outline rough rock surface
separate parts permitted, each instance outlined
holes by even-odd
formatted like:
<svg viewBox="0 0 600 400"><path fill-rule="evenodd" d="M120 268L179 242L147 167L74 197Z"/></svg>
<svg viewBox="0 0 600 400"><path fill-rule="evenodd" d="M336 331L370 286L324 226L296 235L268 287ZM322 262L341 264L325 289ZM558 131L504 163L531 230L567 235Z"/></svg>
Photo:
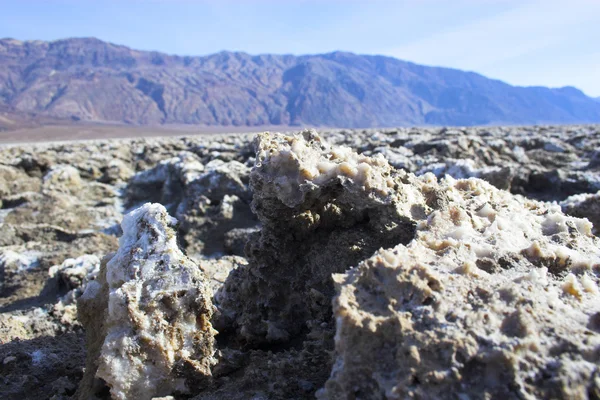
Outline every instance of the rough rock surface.
<svg viewBox="0 0 600 400"><path fill-rule="evenodd" d="M173 228L176 222L161 205L148 203L126 215L122 224L123 234L119 241L119 251L106 258L98 281L90 282L80 300L80 318L88 332L88 359L86 372L79 391L79 398L88 399L98 391L94 378L101 378L108 386L113 399L145 399L178 393L189 393L191 387L198 388L211 375L210 368L214 361L214 331L210 322L213 312L211 288L201 270L179 250Z"/></svg>
<svg viewBox="0 0 600 400"><path fill-rule="evenodd" d="M593 230L596 235L600 237L600 190L594 194L579 194L571 196L561 202L560 205L564 213L577 217L586 218L593 224Z"/></svg>
<svg viewBox="0 0 600 400"><path fill-rule="evenodd" d="M287 341L311 325L326 323L330 313L328 306L333 290L330 274L345 271L381 247L390 247L398 243L408 243L414 236L414 223L397 208L391 196L395 187L390 176L392 169L382 157L369 157L358 155L347 148L332 149L313 131L304 131L300 136L287 137L279 134L262 134L256 139L257 161L250 177L250 184L254 193L252 208L263 225L260 234L253 235L247 246L249 266L237 269L226 283L219 298L220 307L224 317L231 319L243 338L250 342L273 341Z"/></svg>
<svg viewBox="0 0 600 400"><path fill-rule="evenodd" d="M256 227L257 221L249 207L251 197L248 185L249 167L235 160L225 161L218 158L211 160L205 165L201 163L200 157L190 152L181 152L178 156L161 162L154 168L140 172L132 177L126 189L127 204L131 207L141 200L146 201L151 200L163 204L180 222L179 230L183 244L190 255L196 259L230 251L242 255L238 249L225 246L225 236L230 230Z"/></svg>
<svg viewBox="0 0 600 400"><path fill-rule="evenodd" d="M71 398L83 377L85 342L76 300L94 278L98 260L117 249L121 218L129 209L150 201L160 202L180 221L177 230L180 248L199 266L215 294L213 301L219 308L212 319L219 329L211 381L190 385L190 395L172 394L176 398L314 398L345 390L356 365L339 334L336 352L336 321L332 316L332 298L336 296L335 311L347 306L353 317L343 335L358 334L351 321L368 321L380 308L352 302L352 296L371 301L372 289L380 286L378 255L391 263L383 272L405 279L394 259L443 278L440 290L449 296L443 305L461 312L446 323L458 339L467 323L479 337L486 337L485 319L475 319L470 309L494 308L488 314L504 321L513 310L522 310L491 336L496 342L464 340L468 350L450 341L446 348L460 350L454 360L440 354L439 364L468 376L481 376L482 360L467 362L464 354L490 354L486 343L495 343L504 355L513 342L513 357L506 368L523 387L508 394L495 386L496 393L516 397L515 393L556 393L555 397L580 397L587 368L598 354L590 349L597 335L594 302L588 307L599 274L597 269L569 271L578 257L588 257L584 221L565 217L558 210L597 223L600 129L596 126L435 128L401 128L358 131L336 130L321 133L332 146L308 131L295 140L278 135L264 136L256 143L244 135L122 140L3 147L0 156L0 398ZM484 255L488 250L523 242L516 226L523 225L530 241L537 237L542 257L538 259L520 251ZM106 385L88 374L84 386L101 397L110 395ZM446 248L399 251L417 246L423 235L436 238ZM534 357L530 334L509 338L522 324L543 339ZM543 288L547 297L522 295L532 269L543 283L531 283L532 294ZM476 184L444 179L446 173L458 179L477 177L507 191L499 191L476 180ZM513 288L521 304L506 303L504 287ZM524 379L514 359L539 373ZM550 328L542 317L558 321L559 310L570 316ZM427 227L423 221L434 213L442 226ZM484 196L499 209L468 202ZM575 392L562 391L560 379L572 380ZM434 289L431 304L413 305L427 312L438 303ZM560 357L559 364L543 369L541 364L552 357ZM109 302L100 295L94 308L102 311ZM589 379L587 398L595 397L594 377ZM388 390L392 382L377 375L375 380ZM510 219L510 224L491 221L491 214ZM404 227L413 227L407 242L399 232ZM452 297L466 287L470 288L461 302ZM389 328L391 314L375 318ZM391 347L389 340L378 336L372 342ZM456 270L475 251L477 260ZM549 202L535 203L507 192ZM403 375L392 359L389 371ZM274 150L255 155L254 146ZM397 183L385 194L388 177ZM336 360L346 357L349 361L345 370ZM415 334L426 346L436 342ZM464 219L463 210L473 220L471 229ZM425 364L412 364L413 371L423 371ZM99 355L103 341L97 338L95 351ZM425 323L417 312L411 323ZM430 355L420 351L420 360L431 360ZM369 322L367 336L378 330ZM447 214L450 202L459 212ZM103 333L100 325L86 332ZM584 325L586 338L577 342ZM444 270L455 262L455 273ZM540 229L539 217L549 220ZM556 304L549 300L554 292L558 297ZM378 374L378 366L364 364ZM378 179L382 169L390 176ZM357 387L368 381L356 378ZM440 316L432 311L432 324Z"/></svg>
<svg viewBox="0 0 600 400"><path fill-rule="evenodd" d="M592 398L599 394L600 336L600 297L598 287L600 268L600 242L593 238L589 221L564 216L558 207L514 197L479 180L455 180L448 178L437 183L435 178L426 176L413 184L423 187L421 192L443 194L443 201L433 203L424 217L417 222L417 237L408 245L382 250L347 273L334 275L338 294L334 300L337 358L329 380L319 398L447 398L450 392L458 397L507 398Z"/></svg>
<svg viewBox="0 0 600 400"><path fill-rule="evenodd" d="M419 177L391 168L384 159L361 156L346 148L332 148L313 132L307 130L298 136L260 135L257 140L257 161L250 180L255 195L252 205L263 225L260 235L255 235L248 245L249 265L233 271L216 299L227 322L238 329L238 337L250 343L288 342L315 334L313 327L327 327L330 322L331 273L338 289L334 304L336 358L330 379L318 394L322 398L370 398L445 397L450 393L508 398L546 397L583 398L600 390L597 383L600 339L598 334L600 249L589 221L565 216L559 207L517 197L477 179L458 180L448 177L439 182L432 173ZM349 232L359 232L360 241L345 242ZM353 261L367 258L354 269ZM326 339L320 351L327 351ZM387 248L370 257L380 247Z"/></svg>
<svg viewBox="0 0 600 400"><path fill-rule="evenodd" d="M595 161L598 156L597 149L600 145L600 137L597 126L565 127L534 126L530 127L434 128L404 128L384 130L336 131L326 134L327 139L333 143L346 145L366 155L381 153L388 159L391 165L419 175L432 171L440 178L447 174L457 178L479 177L500 188L541 200L561 200L571 195L581 193L596 193L600 188L600 163Z"/></svg>
<svg viewBox="0 0 600 400"><path fill-rule="evenodd" d="M42 291L42 295L49 291L54 294L61 296L58 302L54 304L51 311L55 318L60 318L61 323L66 326L79 324L77 317L77 308L76 301L84 292L89 283L96 280L99 272L100 264L100 259L94 255L86 255L73 259L68 259L58 266L54 266L49 269L49 278L46 285Z"/></svg>

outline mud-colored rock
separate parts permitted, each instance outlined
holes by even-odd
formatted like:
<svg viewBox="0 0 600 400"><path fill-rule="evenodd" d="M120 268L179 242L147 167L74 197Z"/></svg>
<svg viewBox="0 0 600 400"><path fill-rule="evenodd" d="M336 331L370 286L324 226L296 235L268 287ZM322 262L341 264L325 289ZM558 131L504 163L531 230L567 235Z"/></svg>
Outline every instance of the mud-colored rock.
<svg viewBox="0 0 600 400"><path fill-rule="evenodd" d="M252 343L289 341L312 325L318 326L331 318L330 300L333 294L332 273L345 271L381 247L390 247L398 243L408 243L414 236L414 225L397 206L398 198L394 193L393 170L381 156L375 158L357 155L348 148L333 149L313 131L306 131L291 137L278 134L262 134L256 139L257 161L250 177L250 183L254 193L252 207L262 224L260 234L252 236L246 248L249 265L232 271L219 297L222 316L231 320L223 323L236 326L242 339ZM408 191L401 196L411 196Z"/></svg>
<svg viewBox="0 0 600 400"><path fill-rule="evenodd" d="M41 187L41 180L38 178L28 176L26 173L16 168L3 165L0 165L0 197L4 198L5 196L17 195L24 192L38 191Z"/></svg>
<svg viewBox="0 0 600 400"><path fill-rule="evenodd" d="M105 183L114 184L120 182L125 182L131 178L134 174L134 172L128 164L121 160L117 159L112 159L108 164L103 170L103 175L99 179L99 181Z"/></svg>
<svg viewBox="0 0 600 400"><path fill-rule="evenodd" d="M238 256L224 256L217 258L212 258L198 260L198 265L203 272L210 283L211 290L216 294L226 281L230 273L237 268L247 265L247 261L245 258ZM214 300L218 301L218 297L215 296Z"/></svg>
<svg viewBox="0 0 600 400"><path fill-rule="evenodd" d="M224 240L224 250L226 254L242 256L246 255L245 254L245 248L246 244L250 241L251 236L260 230L257 228L235 228L225 233Z"/></svg>

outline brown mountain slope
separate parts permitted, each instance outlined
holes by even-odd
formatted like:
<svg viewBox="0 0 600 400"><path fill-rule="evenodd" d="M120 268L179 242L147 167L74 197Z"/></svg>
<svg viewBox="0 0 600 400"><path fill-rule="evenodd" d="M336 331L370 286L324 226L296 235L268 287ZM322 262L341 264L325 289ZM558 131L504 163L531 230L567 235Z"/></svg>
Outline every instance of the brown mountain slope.
<svg viewBox="0 0 600 400"><path fill-rule="evenodd" d="M600 104L574 88L551 89L539 87L516 87L472 73L443 68L425 67L387 57L357 55L339 52L314 56L262 55L224 52L202 57L184 57L141 51L88 38L60 40L52 42L0 40L0 103L21 112L32 112L49 117L91 121L108 121L141 124L178 123L212 125L300 125L358 127L424 124L557 123L600 122Z"/></svg>

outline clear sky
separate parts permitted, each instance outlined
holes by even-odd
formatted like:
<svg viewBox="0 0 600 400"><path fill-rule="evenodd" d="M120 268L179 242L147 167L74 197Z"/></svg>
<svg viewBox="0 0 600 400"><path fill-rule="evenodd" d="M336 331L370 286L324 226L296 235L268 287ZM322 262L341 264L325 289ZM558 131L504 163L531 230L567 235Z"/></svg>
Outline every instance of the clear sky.
<svg viewBox="0 0 600 400"><path fill-rule="evenodd" d="M0 0L0 36L24 40L36 39L49 40L71 37L93 37L143 50L153 50L182 55L205 55L223 50L244 51L252 54L263 53L313 54L341 50L364 54L383 54L422 64L451 67L473 71L517 85L575 86L592 96L600 96L600 0L319 0L36 0Z"/></svg>

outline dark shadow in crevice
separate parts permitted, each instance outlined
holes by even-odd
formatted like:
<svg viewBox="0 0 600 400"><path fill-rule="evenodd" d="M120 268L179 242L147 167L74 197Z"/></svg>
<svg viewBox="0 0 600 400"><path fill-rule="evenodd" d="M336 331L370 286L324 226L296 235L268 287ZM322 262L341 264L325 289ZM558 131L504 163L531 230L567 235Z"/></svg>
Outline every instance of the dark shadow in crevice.
<svg viewBox="0 0 600 400"><path fill-rule="evenodd" d="M7 399L33 400L50 398L62 395L68 397L74 394L83 375L83 369L85 361L85 343L83 333L65 333L54 336L41 336L33 339L23 340L16 339L0 345L0 359L5 361L0 364L0 398Z"/></svg>

